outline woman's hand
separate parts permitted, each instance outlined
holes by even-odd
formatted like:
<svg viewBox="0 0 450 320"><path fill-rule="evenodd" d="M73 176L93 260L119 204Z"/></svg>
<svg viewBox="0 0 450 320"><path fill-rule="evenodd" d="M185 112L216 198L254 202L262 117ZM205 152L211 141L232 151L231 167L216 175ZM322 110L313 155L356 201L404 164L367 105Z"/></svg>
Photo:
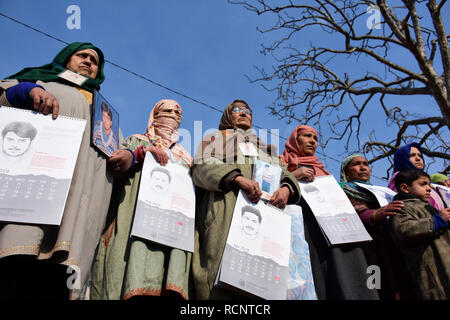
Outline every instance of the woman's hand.
<svg viewBox="0 0 450 320"><path fill-rule="evenodd" d="M242 176L237 176L234 181L237 186L241 189L246 192L247 196L252 203L257 203L259 200L262 194L258 182L246 178Z"/></svg>
<svg viewBox="0 0 450 320"><path fill-rule="evenodd" d="M148 151L152 153L154 156L156 160L160 165L165 166L168 162L169 159L167 153L160 147L150 146L152 147L144 148L144 153Z"/></svg>
<svg viewBox="0 0 450 320"><path fill-rule="evenodd" d="M438 213L447 223L450 223L450 208L443 208L445 209L441 209Z"/></svg>
<svg viewBox="0 0 450 320"><path fill-rule="evenodd" d="M270 200L269 203L276 207L280 209L284 209L286 206L290 195L290 191L289 188L284 186L275 191Z"/></svg>
<svg viewBox="0 0 450 320"><path fill-rule="evenodd" d="M292 171L292 173L296 178L298 180L304 182L310 182L314 181L315 175L315 173L313 169L308 167L303 167L305 166L295 169L297 170Z"/></svg>
<svg viewBox="0 0 450 320"><path fill-rule="evenodd" d="M373 218L375 221L373 222L381 222L385 220L388 216L392 216L395 215L403 209L404 205L402 201L393 201L387 205L374 210L372 214Z"/></svg>
<svg viewBox="0 0 450 320"><path fill-rule="evenodd" d="M35 87L30 91L29 95L33 102L33 108L38 111L46 115L52 112L52 118L55 119L57 118L59 111L59 104L55 96L39 87Z"/></svg>
<svg viewBox="0 0 450 320"><path fill-rule="evenodd" d="M127 171L131 166L133 162L133 156L130 151L122 149L121 149L114 151L114 152L108 160L108 165L110 166L110 170L114 173L122 173Z"/></svg>
<svg viewBox="0 0 450 320"><path fill-rule="evenodd" d="M449 188L450 188L450 179L445 179L447 180L444 180L438 183L439 184L440 184Z"/></svg>

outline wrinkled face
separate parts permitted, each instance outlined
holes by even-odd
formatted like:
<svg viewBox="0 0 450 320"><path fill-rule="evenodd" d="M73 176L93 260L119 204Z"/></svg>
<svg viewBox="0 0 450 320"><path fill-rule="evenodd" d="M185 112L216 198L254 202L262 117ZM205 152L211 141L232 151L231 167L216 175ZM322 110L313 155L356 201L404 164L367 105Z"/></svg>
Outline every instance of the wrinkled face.
<svg viewBox="0 0 450 320"><path fill-rule="evenodd" d="M312 156L314 155L318 145L318 138L316 134L314 132L310 131L307 131L303 132L297 136L297 142L299 146L301 152L306 156Z"/></svg>
<svg viewBox="0 0 450 320"><path fill-rule="evenodd" d="M233 110L231 115L231 119L234 126L244 130L251 128L252 124L252 115L251 113L249 114L245 112L245 109L250 111L250 110L245 103L239 102L235 102L233 105Z"/></svg>
<svg viewBox="0 0 450 320"><path fill-rule="evenodd" d="M415 147L411 147L409 158L410 162L418 169L423 170L424 166L422 155L419 150Z"/></svg>
<svg viewBox="0 0 450 320"><path fill-rule="evenodd" d="M366 182L370 180L371 169L370 168L368 162L365 158L361 156L356 156L358 157L353 158L347 166L346 171L345 169L346 176L348 181L359 180L365 181Z"/></svg>
<svg viewBox="0 0 450 320"><path fill-rule="evenodd" d="M112 121L109 115L106 111L102 111L102 119L104 128L106 133L109 133L110 130L112 125Z"/></svg>
<svg viewBox="0 0 450 320"><path fill-rule="evenodd" d="M97 57L91 49L85 49L79 51L72 55L69 61L66 66L66 68L82 75L90 77L90 78L95 79L97 75L99 62Z"/></svg>
<svg viewBox="0 0 450 320"><path fill-rule="evenodd" d="M7 132L3 139L3 145L2 143L3 152L8 156L13 157L17 157L23 155L29 148L31 143L31 139L29 138L23 138L17 135L12 131L8 131L10 132Z"/></svg>
<svg viewBox="0 0 450 320"><path fill-rule="evenodd" d="M152 180L152 188L156 191L161 193L167 191L169 186L169 178L166 173L159 171L154 171L151 176Z"/></svg>
<svg viewBox="0 0 450 320"><path fill-rule="evenodd" d="M256 237L257 234L259 230L260 225L259 218L257 215L251 212L244 212L241 218L242 228L242 229L245 235L251 238Z"/></svg>
<svg viewBox="0 0 450 320"><path fill-rule="evenodd" d="M407 184L403 184L400 186L402 191L405 193L413 194L423 201L428 202L429 200L431 191L430 180L429 178L425 176L421 176L416 180L409 186Z"/></svg>

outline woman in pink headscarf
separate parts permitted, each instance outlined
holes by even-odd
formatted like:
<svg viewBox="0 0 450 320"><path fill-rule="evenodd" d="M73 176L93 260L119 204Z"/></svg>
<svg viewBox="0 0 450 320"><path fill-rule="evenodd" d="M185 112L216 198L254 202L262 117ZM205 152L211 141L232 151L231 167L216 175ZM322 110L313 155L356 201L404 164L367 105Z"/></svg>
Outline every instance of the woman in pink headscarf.
<svg viewBox="0 0 450 320"><path fill-rule="evenodd" d="M137 198L142 168L146 151L151 152L159 163L164 166L170 161L175 162L190 168L193 162L192 158L188 152L177 142L179 138L178 131L182 116L182 109L175 100L160 100L154 107L150 115L146 132L128 137L123 147L134 152L134 163L127 173L115 181L106 229L98 246L98 252L92 270L91 298L105 300L127 299L138 296L178 295L188 300L188 280L191 262L191 253L161 245L139 238L130 238L130 234Z"/></svg>
<svg viewBox="0 0 450 320"><path fill-rule="evenodd" d="M318 136L317 131L312 127L305 125L299 125L290 135L285 145L285 150L280 157L283 162L288 166L288 170L294 174L299 181L309 182L313 181L315 176L321 176L330 174L324 167L324 166L315 155L316 148L317 150Z"/></svg>
<svg viewBox="0 0 450 320"><path fill-rule="evenodd" d="M370 290L367 286L367 270L368 264L361 244L357 243L334 246L329 246L317 221L311 209L302 197L299 204L302 208L304 227L305 239L309 246L312 272L316 294L319 300L379 300L377 290ZM306 125L299 125L293 131L286 142L284 151L280 158L287 166L289 171L301 182L312 182L317 176L331 175L324 167L315 154L318 144L318 132L313 128Z"/></svg>

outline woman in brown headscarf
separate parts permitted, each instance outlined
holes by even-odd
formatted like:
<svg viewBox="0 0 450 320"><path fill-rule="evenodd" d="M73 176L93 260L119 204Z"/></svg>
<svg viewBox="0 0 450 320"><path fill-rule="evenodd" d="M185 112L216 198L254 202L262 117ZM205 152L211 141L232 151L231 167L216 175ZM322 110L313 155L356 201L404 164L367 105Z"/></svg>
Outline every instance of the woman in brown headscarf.
<svg viewBox="0 0 450 320"><path fill-rule="evenodd" d="M356 243L329 246L318 223L306 201L302 198L300 202L304 221L305 239L309 245L312 270L316 292L319 300L360 300L379 299L377 291L369 289L367 285L367 270L368 264L361 245ZM304 125L299 125L292 132L285 145L285 150L279 158L288 166L288 170L301 182L312 182L316 177L330 174L324 167L315 154L318 144L318 133L314 128Z"/></svg>
<svg viewBox="0 0 450 320"><path fill-rule="evenodd" d="M243 190L251 202L257 203L261 196L261 189L256 181L252 181L253 163L253 157L244 155L240 148L241 143L245 142L255 147L259 159L268 163L282 166L282 172L280 182L280 187L273 195L270 201L272 205L282 209L289 203L296 203L300 197L298 185L294 178L280 162L274 146L268 146L258 138L252 128L252 111L246 102L242 100L235 100L226 107L220 122L219 131L205 137L197 151L192 169L192 177L197 190L197 200L195 245L192 263L192 272L197 299L229 299L239 297L236 293L231 293L214 285L218 272L239 190Z"/></svg>
<svg viewBox="0 0 450 320"><path fill-rule="evenodd" d="M127 299L137 296L159 296L165 294L169 294L188 299L188 282L191 260L191 253L165 246L139 238L129 238L134 215L142 169L142 165L147 151L151 152L161 165L166 165L170 159L175 162L187 167L192 166L192 158L178 142L178 128L181 122L182 110L177 101L165 99L157 102L151 113L146 132L128 137L122 147L131 149L135 154L135 163L125 175L116 179L113 192L106 229L98 246L98 252L92 270L91 299L110 300Z"/></svg>

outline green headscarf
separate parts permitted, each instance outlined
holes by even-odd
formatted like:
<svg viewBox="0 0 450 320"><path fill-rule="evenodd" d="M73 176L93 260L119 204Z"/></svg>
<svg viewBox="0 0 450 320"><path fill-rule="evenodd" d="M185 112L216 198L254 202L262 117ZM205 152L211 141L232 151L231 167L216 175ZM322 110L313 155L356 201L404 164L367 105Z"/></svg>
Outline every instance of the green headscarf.
<svg viewBox="0 0 450 320"><path fill-rule="evenodd" d="M437 173L435 174L431 174L430 176L432 184L433 183L439 183L448 179L449 179L447 175L441 173Z"/></svg>
<svg viewBox="0 0 450 320"><path fill-rule="evenodd" d="M45 82L57 82L74 86L74 84L57 76L60 73L66 70L65 66L73 54L81 50L88 49L92 49L97 52L99 59L98 70L96 78L95 80L90 78L80 87L89 91L100 90L100 84L106 79L103 72L104 64L104 57L101 50L90 43L86 42L73 42L61 50L52 61L52 63L46 64L40 67L32 67L26 68L15 74L6 78L9 79L14 79L22 81L27 81L34 82L38 80Z"/></svg>

